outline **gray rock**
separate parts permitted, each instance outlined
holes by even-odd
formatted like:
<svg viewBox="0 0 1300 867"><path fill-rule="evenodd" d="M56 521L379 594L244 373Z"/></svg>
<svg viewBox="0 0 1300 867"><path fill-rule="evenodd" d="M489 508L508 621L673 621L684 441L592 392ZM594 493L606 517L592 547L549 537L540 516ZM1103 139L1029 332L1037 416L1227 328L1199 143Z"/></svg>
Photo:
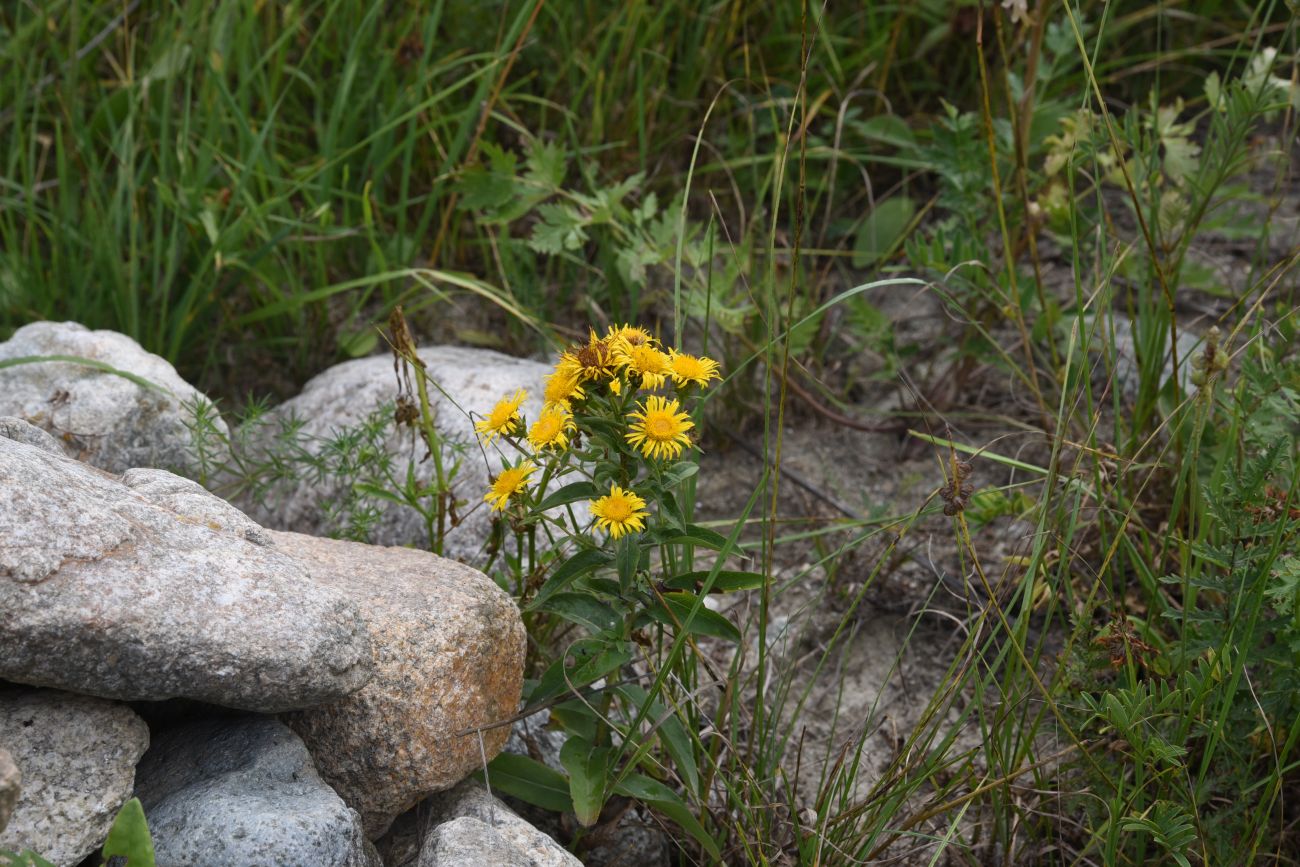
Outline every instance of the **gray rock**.
<svg viewBox="0 0 1300 867"><path fill-rule="evenodd" d="M430 832L421 850L417 867L581 867L581 862L552 839L529 824L488 792L482 784L473 780L467 780L455 788L430 799Z"/></svg>
<svg viewBox="0 0 1300 867"><path fill-rule="evenodd" d="M90 364L67 361L37 361L0 368L0 415L21 417L49 431L67 454L113 473L139 466L159 467L193 474L199 466L189 430L194 420L194 404L208 399L181 378L166 360L147 352L129 337L109 330L92 331L76 323L35 322L17 330L7 342L0 343L0 361L58 356L86 359ZM152 388L109 370L105 366L150 383ZM227 432L219 417L214 421L221 432Z"/></svg>
<svg viewBox="0 0 1300 867"><path fill-rule="evenodd" d="M24 690L0 694L0 739L23 769L23 787L14 813L0 837L0 849L30 849L60 867L75 865L101 845L120 806L131 796L135 767L150 742L147 725L126 706L104 700L47 690Z"/></svg>
<svg viewBox="0 0 1300 867"><path fill-rule="evenodd" d="M530 395L520 411L531 421L540 413L544 376L551 371L550 366L481 349L442 346L418 350L436 387L429 388L440 433L462 459L454 484L455 496L465 502L458 510L464 520L447 534L444 555L472 563L478 562L491 525L489 510L482 500L492 476L501 470L501 460L495 448L481 449L476 441L473 422L487 414L497 401L523 387ZM379 356L336 364L308 382L300 395L269 412L268 421L298 419L302 436L318 438L307 447L318 453L332 433L360 425L371 413L397 396L392 357ZM263 526L315 535L329 534L321 504L340 495L339 486L311 479L302 479L273 489L263 502L239 499L238 503ZM377 544L429 546L422 519L410 509L385 506L370 539ZM386 442L399 478L404 478L407 464L414 461L420 481L427 482L433 475L432 461L423 461L426 446L407 429L391 429Z"/></svg>
<svg viewBox="0 0 1300 867"><path fill-rule="evenodd" d="M377 853L364 837L359 817L321 780L303 744L286 726L268 717L194 723L161 733L138 768L136 789L152 832L158 864L172 867L380 867Z"/></svg>
<svg viewBox="0 0 1300 867"><path fill-rule="evenodd" d="M22 777L20 770L14 762L12 756L7 750L0 748L0 832L5 829L16 806L21 790Z"/></svg>
<svg viewBox="0 0 1300 867"><path fill-rule="evenodd" d="M511 717L519 706L526 637L516 604L490 578L465 565L414 549L381 547L277 532L272 534L277 549L290 554L306 566L311 581L346 595L357 604L368 626L374 657L374 677L364 688L343 700L286 715L285 720L302 736L321 773L349 805L361 812L370 837L380 836L395 817L429 794L451 787L500 751L510 726L488 727L480 738L461 732Z"/></svg>
<svg viewBox="0 0 1300 867"><path fill-rule="evenodd" d="M0 417L0 438L6 438L42 449L54 454L64 453L57 440L47 432L22 419L10 416Z"/></svg>
<svg viewBox="0 0 1300 867"><path fill-rule="evenodd" d="M0 437L0 625L0 678L37 686L52 686L110 698L147 699L186 697L233 707L272 712L310 706L342 697L362 687L372 674L369 640L357 606L340 593L310 581L302 564L258 540L255 526L229 506L183 482L148 473L127 474L135 489L83 463Z"/></svg>
<svg viewBox="0 0 1300 867"><path fill-rule="evenodd" d="M1113 327L1114 373L1115 383L1126 401L1131 402L1137 398L1140 386L1140 370L1134 323L1126 316L1116 313L1108 317L1107 321L1096 325L1090 320L1086 326L1095 328L1093 335L1094 345L1098 351L1103 351L1110 338L1108 326ZM1200 335L1179 328L1177 343L1180 388L1185 396L1193 388L1190 380L1192 357L1205 345ZM1161 387L1168 383L1174 376L1172 354L1167 351L1167 335L1164 341L1166 349L1161 376Z"/></svg>

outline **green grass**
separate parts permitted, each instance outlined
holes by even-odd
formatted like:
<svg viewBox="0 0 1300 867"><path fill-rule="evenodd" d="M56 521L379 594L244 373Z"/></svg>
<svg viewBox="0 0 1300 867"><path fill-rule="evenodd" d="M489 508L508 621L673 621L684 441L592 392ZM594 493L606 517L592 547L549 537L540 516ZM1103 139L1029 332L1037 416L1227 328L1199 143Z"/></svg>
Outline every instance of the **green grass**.
<svg viewBox="0 0 1300 867"><path fill-rule="evenodd" d="M460 303L490 311L466 340L528 355L614 321L639 320L721 359L728 378L708 401L707 423L750 429L770 459L758 490L737 493L736 516L765 581L716 701L698 697L711 672L693 644L672 645L674 683L658 680L640 708L671 706L687 732L699 774L688 787L671 755L652 757L732 863L866 864L924 843L918 863L1286 864L1295 861L1300 622L1294 542L1300 373L1296 350L1294 231L1283 217L1296 200L1295 4L1283 2L1029 2L1026 24L992 1L834 4L536 2L369 4L350 2L94 3L29 0L0 8L0 339L29 320L66 318L131 335L209 393L238 402L246 388L286 391L332 362L377 348L374 327L402 303L419 331ZM885 769L862 767L871 725L836 719L837 732L861 732L841 753L804 756L800 731L809 695L842 684L838 655L911 535L938 529L967 586L964 602L927 598L962 626L949 671ZM813 414L839 423L912 427L936 454L929 499L889 504L886 515L791 529L780 508L783 431ZM767 648L775 610L791 585L841 613L804 667L788 667ZM948 316L942 336L910 339L861 286L889 278L920 278ZM971 449L980 468L1015 468L1018 486L945 515L940 488ZM1214 326L1220 349L1198 345L1200 389L1164 370L1180 331ZM979 515L995 501L1034 527L1021 557L993 559L997 520ZM861 399L895 382L915 396L894 418L865 417ZM814 565L782 584L773 565L789 546L812 546ZM845 602L825 578L856 550L857 590ZM795 760L824 767L817 792L794 786ZM1233 243L1230 275L1205 269L1200 254ZM703 857L698 835L681 833L684 863ZM1256 65L1266 48L1278 50L1269 82ZM1133 362L1116 357L1129 319ZM905 645L926 651L918 620Z"/></svg>

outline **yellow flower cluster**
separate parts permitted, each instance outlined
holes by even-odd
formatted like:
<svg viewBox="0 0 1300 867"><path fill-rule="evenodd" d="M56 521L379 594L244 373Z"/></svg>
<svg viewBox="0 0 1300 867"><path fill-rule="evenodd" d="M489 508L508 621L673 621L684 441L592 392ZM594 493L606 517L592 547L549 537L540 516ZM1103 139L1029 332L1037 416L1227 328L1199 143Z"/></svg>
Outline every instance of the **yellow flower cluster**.
<svg viewBox="0 0 1300 867"><path fill-rule="evenodd" d="M649 460L677 459L690 444L694 421L682 409L681 398L721 377L717 361L664 347L645 329L631 325L611 326L603 338L592 331L587 340L566 350L544 382L542 414L526 429L527 454L522 462L497 474L485 498L495 510L504 510L512 498L527 492L530 474L537 468L533 460L558 459L583 433L574 415L601 415L622 420L625 443ZM646 501L634 492L612 484L610 493L590 503L597 525L616 540L625 533L644 529ZM522 390L498 402L489 414L474 426L486 444L500 437L525 449L515 438L526 428L519 409L528 395ZM652 393L637 401L638 392L666 392L671 388L672 394Z"/></svg>

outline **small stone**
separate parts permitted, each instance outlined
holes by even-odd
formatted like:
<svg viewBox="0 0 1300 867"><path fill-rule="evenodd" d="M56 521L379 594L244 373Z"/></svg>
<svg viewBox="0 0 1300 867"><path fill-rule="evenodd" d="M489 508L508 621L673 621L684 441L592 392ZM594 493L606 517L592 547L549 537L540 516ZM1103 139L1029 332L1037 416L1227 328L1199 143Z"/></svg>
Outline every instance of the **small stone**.
<svg viewBox="0 0 1300 867"><path fill-rule="evenodd" d="M528 823L488 792L482 784L474 780L467 780L454 788L429 800L429 835L421 851L418 867L554 867L581 867L581 862L552 839Z"/></svg>
<svg viewBox="0 0 1300 867"><path fill-rule="evenodd" d="M138 768L136 789L152 833L158 864L168 867L245 867L261 863L281 867L380 867L377 853L365 838L359 817L321 780L302 742L284 725L272 719L255 717L238 720L204 721L179 727L160 734Z"/></svg>
<svg viewBox="0 0 1300 867"><path fill-rule="evenodd" d="M121 805L131 797L136 763L149 745L148 726L126 706L111 701L50 690L21 690L0 693L0 738L23 771L22 791L8 824L0 834L0 849L17 851L29 848L59 867L73 867L102 844Z"/></svg>

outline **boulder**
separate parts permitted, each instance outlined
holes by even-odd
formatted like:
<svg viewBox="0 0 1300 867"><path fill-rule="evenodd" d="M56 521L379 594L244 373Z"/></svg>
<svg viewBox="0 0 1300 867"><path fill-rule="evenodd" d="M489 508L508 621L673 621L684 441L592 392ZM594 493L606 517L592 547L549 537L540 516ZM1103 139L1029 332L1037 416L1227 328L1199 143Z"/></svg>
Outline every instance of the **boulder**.
<svg viewBox="0 0 1300 867"><path fill-rule="evenodd" d="M0 848L15 851L31 849L59 867L75 865L102 844L120 807L131 795L136 764L150 743L147 725L123 704L50 690L22 690L0 693L0 739L23 770L23 785L15 811L0 836Z"/></svg>
<svg viewBox="0 0 1300 867"><path fill-rule="evenodd" d="M467 780L453 789L430 800L429 832L419 854L418 867L581 867L581 862L548 836L535 828L490 794L480 782Z"/></svg>
<svg viewBox="0 0 1300 867"><path fill-rule="evenodd" d="M492 476L501 470L501 458L495 447L479 448L472 421L488 414L497 401L522 388L530 395L520 410L529 420L538 418L544 378L552 369L546 365L482 349L440 346L418 350L435 385L429 388L438 429L445 442L448 463L460 458L460 467L454 481L454 494L464 504L457 509L462 521L447 533L443 554L470 563L479 563L491 528L491 515L483 500ZM397 388L392 357L379 356L340 363L308 381L301 394L268 412L269 432L293 421L309 452L320 453L331 436L344 429L356 428L381 407L396 400ZM237 500L255 520L267 527L325 536L336 530L321 504L340 498L346 486L338 481L302 477L273 487L267 492ZM413 545L428 548L428 534L422 518L411 509L380 502L380 518L369 534L372 542L385 545ZM398 480L405 480L407 466L413 462L420 482L433 478L433 462L424 460L426 446L408 428L396 429L390 419L386 443Z"/></svg>
<svg viewBox="0 0 1300 867"><path fill-rule="evenodd" d="M276 547L304 564L312 582L353 599L368 626L374 661L374 679L354 695L330 704L285 715L284 719L304 740L324 778L362 815L370 838L381 835L394 818L428 794L451 787L500 751L510 731L509 724L486 729L481 738L463 731L508 719L516 712L521 693L526 634L514 601L482 573L456 562L414 549L381 547L277 532L271 534Z"/></svg>
<svg viewBox="0 0 1300 867"><path fill-rule="evenodd" d="M364 836L359 815L322 781L301 741L283 724L270 718L256 717L234 720L196 722L160 733L138 768L136 788L151 830L158 864L170 867L244 867L271 863L280 867L380 867L377 853Z"/></svg>
<svg viewBox="0 0 1300 867"><path fill-rule="evenodd" d="M186 697L237 708L274 712L315 705L353 693L369 679L372 667L369 640L357 606L343 593L309 580L304 566L267 543L264 532L235 509L191 483L160 471L130 471L119 480L75 460L0 436L0 622L0 678L36 686L50 686L109 698L146 699Z"/></svg>
<svg viewBox="0 0 1300 867"><path fill-rule="evenodd" d="M52 433L66 454L116 474L134 466L172 469L192 475L199 470L198 454L193 447L191 429L195 422L195 407L210 400L181 378L167 360L148 352L127 336L107 330L92 331L77 323L36 322L18 329L8 341L0 343L0 362L55 357L76 360L32 361L0 367L0 415L20 417ZM220 434L229 434L224 424L214 412L211 420Z"/></svg>
<svg viewBox="0 0 1300 867"><path fill-rule="evenodd" d="M22 778L20 770L15 763L12 756L7 750L0 748L0 833L5 829L16 806L21 789Z"/></svg>

